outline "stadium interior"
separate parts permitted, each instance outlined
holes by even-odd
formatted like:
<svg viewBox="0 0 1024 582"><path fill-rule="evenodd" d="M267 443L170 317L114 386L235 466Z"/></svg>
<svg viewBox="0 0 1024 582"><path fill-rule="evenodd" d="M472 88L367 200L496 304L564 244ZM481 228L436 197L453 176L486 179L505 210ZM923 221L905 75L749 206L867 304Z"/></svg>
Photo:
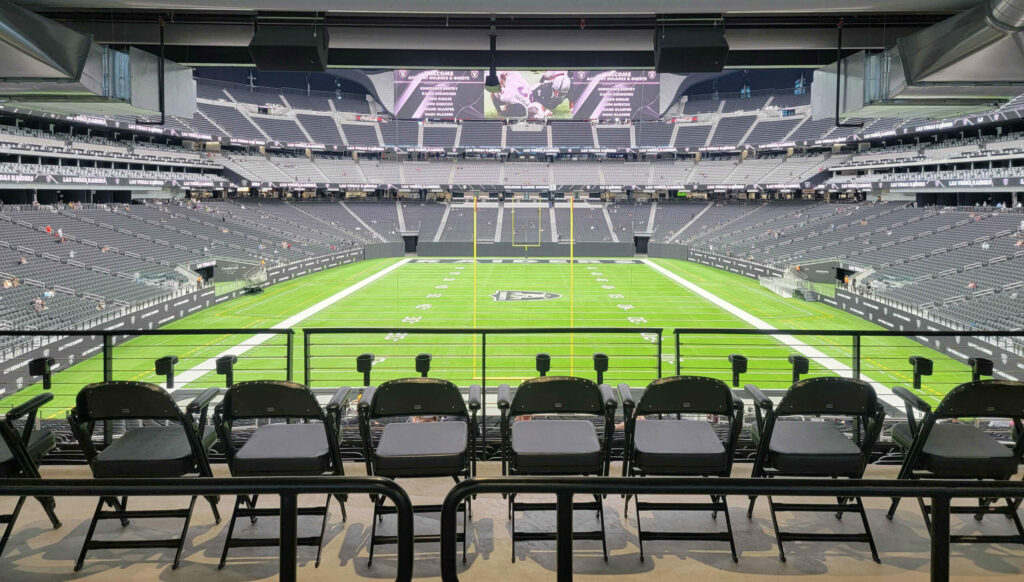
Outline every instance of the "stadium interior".
<svg viewBox="0 0 1024 582"><path fill-rule="evenodd" d="M214 0L170 5L149 0L0 0L0 580L358 579L645 580L1024 580L1024 0L799 0L476 2Z"/></svg>

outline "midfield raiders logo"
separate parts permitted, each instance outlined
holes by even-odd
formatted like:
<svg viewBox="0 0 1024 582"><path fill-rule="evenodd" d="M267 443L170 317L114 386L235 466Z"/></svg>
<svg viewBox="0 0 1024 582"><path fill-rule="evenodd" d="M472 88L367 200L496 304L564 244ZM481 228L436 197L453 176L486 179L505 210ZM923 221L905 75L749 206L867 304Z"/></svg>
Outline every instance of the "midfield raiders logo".
<svg viewBox="0 0 1024 582"><path fill-rule="evenodd" d="M561 295L556 293L536 291L497 291L490 296L496 301L537 301L561 298Z"/></svg>

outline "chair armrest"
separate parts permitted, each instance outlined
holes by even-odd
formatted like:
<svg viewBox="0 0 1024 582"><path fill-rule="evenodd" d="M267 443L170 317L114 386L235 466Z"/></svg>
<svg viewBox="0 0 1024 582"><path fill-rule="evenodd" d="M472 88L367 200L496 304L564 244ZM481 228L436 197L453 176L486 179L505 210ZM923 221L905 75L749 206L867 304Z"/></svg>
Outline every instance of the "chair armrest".
<svg viewBox="0 0 1024 582"><path fill-rule="evenodd" d="M475 412L481 409L481 395L482 391L481 386L477 384L474 384L469 387L468 400L468 406L470 411Z"/></svg>
<svg viewBox="0 0 1024 582"><path fill-rule="evenodd" d="M212 401L219 393L220 389L215 387L210 387L192 400L186 407L186 412L191 415L200 413L209 406Z"/></svg>
<svg viewBox="0 0 1024 582"><path fill-rule="evenodd" d="M626 383L619 383L617 386L617 391L624 408L632 408L636 406L632 396L629 385Z"/></svg>
<svg viewBox="0 0 1024 582"><path fill-rule="evenodd" d="M608 384L599 384L599 390L601 391L602 397L605 401L605 407L611 411L614 412L618 407L619 400L616 391Z"/></svg>
<svg viewBox="0 0 1024 582"><path fill-rule="evenodd" d="M742 413L744 409L745 405L744 401L734 392L732 392L732 404L734 409Z"/></svg>
<svg viewBox="0 0 1024 582"><path fill-rule="evenodd" d="M376 389L373 385L365 388L359 401L358 406L358 410L362 412L369 412Z"/></svg>
<svg viewBox="0 0 1024 582"><path fill-rule="evenodd" d="M501 384L498 388L498 400L497 405L500 410L507 410L510 408L511 400L511 387L507 384Z"/></svg>
<svg viewBox="0 0 1024 582"><path fill-rule="evenodd" d="M333 414L340 414L341 409L349 404L351 397L352 387L341 387L333 396L326 406L327 411Z"/></svg>
<svg viewBox="0 0 1024 582"><path fill-rule="evenodd" d="M751 396L754 400L756 405L760 408L767 410L771 410L773 407L772 401L768 398L753 384L747 384L743 387Z"/></svg>
<svg viewBox="0 0 1024 582"><path fill-rule="evenodd" d="M906 403L922 412L927 413L931 413L931 406L916 394L910 392L907 388L900 386L894 386L891 391Z"/></svg>
<svg viewBox="0 0 1024 582"><path fill-rule="evenodd" d="M19 419L24 416L35 413L41 406L51 401L54 397L53 393L42 393L33 397L28 401L20 405L14 407L6 413L5 420L12 421Z"/></svg>

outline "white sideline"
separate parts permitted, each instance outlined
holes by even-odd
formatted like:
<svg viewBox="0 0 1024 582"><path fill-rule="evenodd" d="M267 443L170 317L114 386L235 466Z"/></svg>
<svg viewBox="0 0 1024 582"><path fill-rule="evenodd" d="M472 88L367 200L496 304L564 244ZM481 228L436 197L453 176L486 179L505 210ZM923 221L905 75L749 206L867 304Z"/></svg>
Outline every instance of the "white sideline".
<svg viewBox="0 0 1024 582"><path fill-rule="evenodd" d="M643 259L644 263L656 271L701 297L758 329L773 330L777 328L682 277L654 263L649 259ZM840 376L848 378L852 377L852 369L841 362L831 357L791 335L773 335L772 337L782 343L793 348L800 353ZM902 408L902 400L895 396L890 388L876 381L861 373L860 378L872 385L881 400L893 407Z"/></svg>
<svg viewBox="0 0 1024 582"><path fill-rule="evenodd" d="M360 290L408 263L410 259L406 258L348 287L271 327L273 329L285 329L290 328L316 314L344 298ZM175 376L175 387L171 392L181 389L216 368L216 359L226 355L240 355L272 338L274 334L258 334L245 341L244 345L236 345L181 374Z"/></svg>

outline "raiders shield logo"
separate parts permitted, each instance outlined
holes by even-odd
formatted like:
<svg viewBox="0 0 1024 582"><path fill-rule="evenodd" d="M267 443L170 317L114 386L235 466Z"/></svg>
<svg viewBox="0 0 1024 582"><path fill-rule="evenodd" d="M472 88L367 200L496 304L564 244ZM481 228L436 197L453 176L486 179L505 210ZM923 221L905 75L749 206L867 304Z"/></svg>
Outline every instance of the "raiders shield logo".
<svg viewBox="0 0 1024 582"><path fill-rule="evenodd" d="M537 301L561 298L561 295L556 293L535 291L497 291L490 296L496 301Z"/></svg>
<svg viewBox="0 0 1024 582"><path fill-rule="evenodd" d="M1005 352L1000 354L1001 363L1005 366L1008 362L1008 356Z"/></svg>

